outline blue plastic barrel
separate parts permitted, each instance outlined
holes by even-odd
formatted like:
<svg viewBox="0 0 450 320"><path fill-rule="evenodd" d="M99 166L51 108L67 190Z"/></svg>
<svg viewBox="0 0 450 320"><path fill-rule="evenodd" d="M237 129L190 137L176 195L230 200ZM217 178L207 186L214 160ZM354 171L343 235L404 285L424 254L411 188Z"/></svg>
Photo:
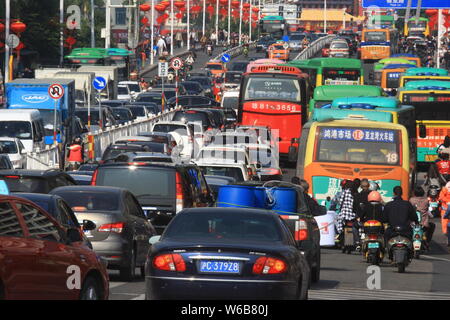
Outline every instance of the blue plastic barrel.
<svg viewBox="0 0 450 320"><path fill-rule="evenodd" d="M296 214L297 208L297 194L295 190L290 188L272 188L267 192L270 192L275 200L273 204L270 209L275 211L280 214Z"/></svg>
<svg viewBox="0 0 450 320"><path fill-rule="evenodd" d="M266 188L262 187L254 187L255 207L258 208L268 209L267 203L268 201L267 197Z"/></svg>
<svg viewBox="0 0 450 320"><path fill-rule="evenodd" d="M256 207L255 187L242 186L228 185L223 185L225 186L220 186L219 191L217 202L217 207Z"/></svg>

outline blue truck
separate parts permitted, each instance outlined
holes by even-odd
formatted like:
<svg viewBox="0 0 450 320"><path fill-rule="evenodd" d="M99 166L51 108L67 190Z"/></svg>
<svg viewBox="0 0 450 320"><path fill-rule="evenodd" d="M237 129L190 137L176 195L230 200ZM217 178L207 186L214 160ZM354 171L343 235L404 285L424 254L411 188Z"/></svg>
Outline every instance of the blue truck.
<svg viewBox="0 0 450 320"><path fill-rule="evenodd" d="M56 121L57 141L60 143L70 143L74 135L79 135L76 129L76 121L74 117L75 111L75 80L55 78L56 79L19 79L6 83L6 109L35 109L39 110L43 119L43 123L45 130L45 143L49 145L53 144L54 140L54 123L55 101L49 96L48 91L50 85L55 84L60 84L64 89L64 95L61 99L57 100L56 107L57 118Z"/></svg>

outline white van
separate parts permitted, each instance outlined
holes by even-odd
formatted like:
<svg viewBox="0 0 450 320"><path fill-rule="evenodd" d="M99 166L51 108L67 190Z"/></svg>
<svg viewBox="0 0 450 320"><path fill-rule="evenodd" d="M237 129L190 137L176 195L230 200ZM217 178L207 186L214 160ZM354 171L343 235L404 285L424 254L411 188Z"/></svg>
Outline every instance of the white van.
<svg viewBox="0 0 450 320"><path fill-rule="evenodd" d="M11 137L20 139L24 147L26 152L33 152L38 148L42 150L45 146L45 135L43 123L41 115L39 111L35 109L0 109L0 137Z"/></svg>

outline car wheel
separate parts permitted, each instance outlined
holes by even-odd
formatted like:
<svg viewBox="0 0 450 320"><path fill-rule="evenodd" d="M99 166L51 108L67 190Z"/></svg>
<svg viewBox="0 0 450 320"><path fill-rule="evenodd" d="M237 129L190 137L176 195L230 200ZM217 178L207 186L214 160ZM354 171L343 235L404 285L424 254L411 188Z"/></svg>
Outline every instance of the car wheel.
<svg viewBox="0 0 450 320"><path fill-rule="evenodd" d="M124 281L133 281L134 277L135 278L136 261L134 246L131 250L130 257L130 261L128 266L121 268L120 269L120 278Z"/></svg>
<svg viewBox="0 0 450 320"><path fill-rule="evenodd" d="M80 300L101 300L101 296L99 287L97 282L94 278L90 277L86 279L80 292Z"/></svg>
<svg viewBox="0 0 450 320"><path fill-rule="evenodd" d="M320 252L317 254L319 255L317 259L316 265L311 271L311 280L313 283L317 283L320 279L320 269L321 265L320 258Z"/></svg>
<svg viewBox="0 0 450 320"><path fill-rule="evenodd" d="M308 300L308 288L305 288L304 284L303 286L303 282L302 279L299 280L298 289L297 288L298 295L297 293L298 300Z"/></svg>

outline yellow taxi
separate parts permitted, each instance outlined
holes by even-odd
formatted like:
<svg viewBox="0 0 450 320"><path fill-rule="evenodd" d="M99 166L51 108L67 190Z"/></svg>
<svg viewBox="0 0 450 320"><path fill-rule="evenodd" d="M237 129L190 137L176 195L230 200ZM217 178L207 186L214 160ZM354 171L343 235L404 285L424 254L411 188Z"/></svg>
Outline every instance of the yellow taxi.
<svg viewBox="0 0 450 320"><path fill-rule="evenodd" d="M271 59L278 59L286 61L289 59L290 49L288 43L284 42L278 42L273 44L268 47L268 58Z"/></svg>

